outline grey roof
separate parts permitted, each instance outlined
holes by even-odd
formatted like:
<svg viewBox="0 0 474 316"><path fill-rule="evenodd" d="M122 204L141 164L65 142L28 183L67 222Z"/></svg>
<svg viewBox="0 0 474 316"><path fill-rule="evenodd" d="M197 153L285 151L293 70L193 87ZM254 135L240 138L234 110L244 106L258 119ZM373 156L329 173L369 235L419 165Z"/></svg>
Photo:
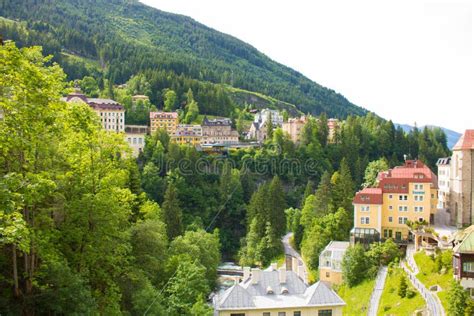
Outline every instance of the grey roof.
<svg viewBox="0 0 474 316"><path fill-rule="evenodd" d="M233 286L227 290L219 301L220 308L242 308L255 307L251 295L243 288L238 284Z"/></svg>
<svg viewBox="0 0 474 316"><path fill-rule="evenodd" d="M307 305L345 305L345 302L331 289L323 282L319 281L311 286L307 290L306 296L308 296Z"/></svg>
<svg viewBox="0 0 474 316"><path fill-rule="evenodd" d="M251 278L243 282L242 286L253 296L266 295L267 287L271 287L275 293L281 293L281 288L284 287L287 289L290 294L304 294L307 288L307 286L302 279L298 277L296 273L292 271L286 271L286 283L281 284L279 281L279 276L278 271L262 271L260 275L260 281L256 284L252 284Z"/></svg>
<svg viewBox="0 0 474 316"><path fill-rule="evenodd" d="M311 306L342 306L346 304L332 289L322 282L318 282L311 286L306 285L293 271L286 271L286 282L282 284L279 281L279 271L275 270L267 271L266 270L259 273L260 276L257 284L252 284L251 277L228 289L214 301L216 310L264 309L273 308L291 308ZM266 289L271 289L273 293L268 293Z"/></svg>
<svg viewBox="0 0 474 316"><path fill-rule="evenodd" d="M350 242L346 241L332 241L326 246L325 250L327 250L338 251L336 250L345 251L350 246Z"/></svg>

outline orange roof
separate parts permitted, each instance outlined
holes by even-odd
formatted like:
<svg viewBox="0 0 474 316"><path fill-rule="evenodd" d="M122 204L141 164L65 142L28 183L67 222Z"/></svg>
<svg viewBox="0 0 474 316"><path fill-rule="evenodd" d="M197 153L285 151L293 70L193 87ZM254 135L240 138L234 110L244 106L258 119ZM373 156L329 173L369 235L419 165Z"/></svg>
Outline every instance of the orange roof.
<svg viewBox="0 0 474 316"><path fill-rule="evenodd" d="M466 130L465 132L460 138L456 144L453 148L453 150L470 150L474 149L474 130Z"/></svg>
<svg viewBox="0 0 474 316"><path fill-rule="evenodd" d="M168 118L174 119L178 118L178 113L176 112L150 112L150 117L151 119L158 118L165 118L170 119Z"/></svg>

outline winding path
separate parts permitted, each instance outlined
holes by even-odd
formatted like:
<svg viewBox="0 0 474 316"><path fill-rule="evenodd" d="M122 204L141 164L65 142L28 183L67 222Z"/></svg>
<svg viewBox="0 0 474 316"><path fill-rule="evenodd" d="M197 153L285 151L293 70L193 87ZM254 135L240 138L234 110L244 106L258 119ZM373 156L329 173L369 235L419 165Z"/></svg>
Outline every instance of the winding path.
<svg viewBox="0 0 474 316"><path fill-rule="evenodd" d="M285 255L288 255L293 257L297 259L299 265L301 265L304 267L305 281L308 282L308 270L300 254L292 247L290 243L290 239L293 234L294 233L290 232L283 236L282 241L284 247L284 251Z"/></svg>
<svg viewBox="0 0 474 316"><path fill-rule="evenodd" d="M368 314L366 315L371 316L376 316L377 314L378 309L382 293L384 288L387 275L387 270L388 272L387 266L382 266L379 270L377 274L377 275L374 288L370 298Z"/></svg>
<svg viewBox="0 0 474 316"><path fill-rule="evenodd" d="M418 274L419 270L417 266L413 256L415 252L413 244L408 245L406 255L406 263L410 266L411 270L404 264L401 265L402 267L408 275L410 280L413 285L420 293L427 303L427 305L430 315L440 316L444 316L445 312L443 307L437 295L429 290L416 278L416 274Z"/></svg>

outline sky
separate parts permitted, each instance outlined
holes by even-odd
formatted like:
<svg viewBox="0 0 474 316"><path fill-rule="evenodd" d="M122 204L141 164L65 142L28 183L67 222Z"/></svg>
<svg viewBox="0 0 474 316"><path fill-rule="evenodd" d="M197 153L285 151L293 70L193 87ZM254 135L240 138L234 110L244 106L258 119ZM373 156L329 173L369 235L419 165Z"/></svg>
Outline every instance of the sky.
<svg viewBox="0 0 474 316"><path fill-rule="evenodd" d="M352 102L397 123L441 126L460 132L468 128L474 129L474 67L473 40L474 33L473 14L474 1L460 0L439 1L417 0L376 1L368 0L291 0L242 0L236 1L198 0L141 0L141 2L164 11L186 15L210 27L238 38L252 45L272 59L299 71L312 80L342 94Z"/></svg>

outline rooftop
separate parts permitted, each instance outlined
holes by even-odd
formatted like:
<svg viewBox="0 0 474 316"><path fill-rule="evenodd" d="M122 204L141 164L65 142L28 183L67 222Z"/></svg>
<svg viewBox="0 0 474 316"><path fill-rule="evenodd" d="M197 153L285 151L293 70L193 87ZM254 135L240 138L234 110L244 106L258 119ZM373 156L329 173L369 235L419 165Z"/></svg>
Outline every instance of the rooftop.
<svg viewBox="0 0 474 316"><path fill-rule="evenodd" d="M466 130L462 136L460 138L453 148L453 151L458 150L473 150L474 148L474 130Z"/></svg>
<svg viewBox="0 0 474 316"><path fill-rule="evenodd" d="M302 281L295 272L285 270L281 268L278 270L262 271L253 269L252 274L240 283L235 285L228 289L221 295L217 299L215 303L217 310L261 309L278 308L290 308L314 306L344 306L345 302L327 285L321 281L309 286ZM254 272L258 281L254 282ZM285 275L282 280L282 273Z"/></svg>
<svg viewBox="0 0 474 316"><path fill-rule="evenodd" d="M178 113L176 112L150 112L150 119L160 118L162 119L166 118L167 119L174 119L178 118Z"/></svg>
<svg viewBox="0 0 474 316"><path fill-rule="evenodd" d="M446 165L450 165L451 157L447 157L443 158L439 158L436 164L436 165L441 166Z"/></svg>
<svg viewBox="0 0 474 316"><path fill-rule="evenodd" d="M467 232L461 237L463 238L461 242L454 247L453 251L456 253L467 253L474 254L474 231L473 226L471 226L466 229Z"/></svg>

